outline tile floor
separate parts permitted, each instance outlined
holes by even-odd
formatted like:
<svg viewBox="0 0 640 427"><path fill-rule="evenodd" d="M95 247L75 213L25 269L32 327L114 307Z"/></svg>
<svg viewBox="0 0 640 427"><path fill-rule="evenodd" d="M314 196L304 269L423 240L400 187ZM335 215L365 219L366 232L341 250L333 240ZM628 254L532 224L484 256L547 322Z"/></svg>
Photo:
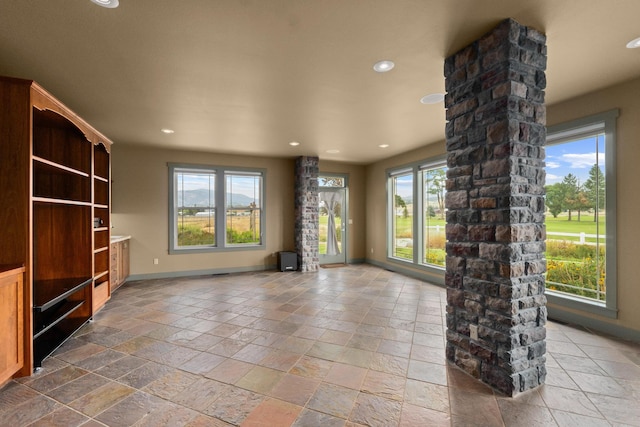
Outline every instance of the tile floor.
<svg viewBox="0 0 640 427"><path fill-rule="evenodd" d="M443 329L445 289L368 265L326 269L309 274L270 272L130 282L118 290L100 313L57 351L36 375L8 383L0 391L0 425L5 426L349 426L613 426L640 425L640 345L604 337L581 329L552 322L548 324L547 384L514 399L502 397L445 363Z"/></svg>

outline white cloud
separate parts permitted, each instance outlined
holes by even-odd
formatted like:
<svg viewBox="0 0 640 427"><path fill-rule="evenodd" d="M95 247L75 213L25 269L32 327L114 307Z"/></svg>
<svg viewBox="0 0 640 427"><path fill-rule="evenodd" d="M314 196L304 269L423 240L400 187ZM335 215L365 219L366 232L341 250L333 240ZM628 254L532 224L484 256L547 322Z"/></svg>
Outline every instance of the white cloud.
<svg viewBox="0 0 640 427"><path fill-rule="evenodd" d="M557 182L561 182L563 178L563 177L556 175L547 173L546 176L545 180L547 185L556 183Z"/></svg>
<svg viewBox="0 0 640 427"><path fill-rule="evenodd" d="M568 163L571 168L579 169L590 168L598 161L599 164L604 164L604 155L602 152L599 156L597 153L593 152L594 153L587 153L579 154L575 153L571 154L563 154L562 159Z"/></svg>
<svg viewBox="0 0 640 427"><path fill-rule="evenodd" d="M561 167L560 163L559 162L551 161L547 161L546 163L546 167L550 169L553 169ZM549 176L548 174L547 176Z"/></svg>

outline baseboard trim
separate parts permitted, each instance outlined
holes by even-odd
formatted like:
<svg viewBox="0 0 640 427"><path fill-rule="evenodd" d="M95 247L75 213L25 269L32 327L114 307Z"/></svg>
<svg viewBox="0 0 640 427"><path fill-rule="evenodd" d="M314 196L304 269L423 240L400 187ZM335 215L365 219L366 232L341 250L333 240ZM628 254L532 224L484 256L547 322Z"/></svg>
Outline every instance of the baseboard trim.
<svg viewBox="0 0 640 427"><path fill-rule="evenodd" d="M438 286L445 287L444 273L439 273L423 270L418 271L413 269L406 268L400 265L394 263L382 262L370 259L366 259L366 263L394 272L395 272L414 278L425 281Z"/></svg>
<svg viewBox="0 0 640 427"><path fill-rule="evenodd" d="M626 327L604 321L577 313L564 310L560 307L547 305L548 317L551 320L556 320L561 322L586 328L590 330L607 334L619 338L636 342L640 342L640 331L631 329Z"/></svg>
<svg viewBox="0 0 640 427"><path fill-rule="evenodd" d="M158 279L173 278L195 276L218 275L223 274L254 272L273 270L277 270L277 266L275 265L240 267L226 268L195 270L180 271L130 275L127 280L128 281Z"/></svg>

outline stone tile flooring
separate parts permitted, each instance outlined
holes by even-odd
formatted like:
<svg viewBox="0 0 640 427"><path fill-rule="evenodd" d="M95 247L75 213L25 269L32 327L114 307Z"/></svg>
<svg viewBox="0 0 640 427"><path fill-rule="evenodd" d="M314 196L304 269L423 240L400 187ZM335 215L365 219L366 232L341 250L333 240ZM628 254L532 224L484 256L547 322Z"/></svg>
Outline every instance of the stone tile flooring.
<svg viewBox="0 0 640 427"><path fill-rule="evenodd" d="M132 282L121 287L98 315L45 361L43 369L31 377L10 382L0 390L0 425L5 426L304 426L611 426L640 425L640 345L612 339L575 327L548 322L547 385L513 399L502 397L445 362L443 316L446 299L442 288L368 265L324 269L312 274L269 272Z"/></svg>

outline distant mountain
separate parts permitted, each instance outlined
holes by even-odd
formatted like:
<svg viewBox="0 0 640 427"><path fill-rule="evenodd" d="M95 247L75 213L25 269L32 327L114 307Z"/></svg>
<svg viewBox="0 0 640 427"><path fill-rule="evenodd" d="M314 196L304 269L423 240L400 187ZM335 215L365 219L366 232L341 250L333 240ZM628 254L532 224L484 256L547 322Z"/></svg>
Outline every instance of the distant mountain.
<svg viewBox="0 0 640 427"><path fill-rule="evenodd" d="M214 192L206 189L197 189L195 190L178 191L178 203L185 207L200 207L209 206L209 203L214 201ZM234 193L227 193L227 200L231 202L231 207L248 207L251 203L255 201L253 198L242 194Z"/></svg>

